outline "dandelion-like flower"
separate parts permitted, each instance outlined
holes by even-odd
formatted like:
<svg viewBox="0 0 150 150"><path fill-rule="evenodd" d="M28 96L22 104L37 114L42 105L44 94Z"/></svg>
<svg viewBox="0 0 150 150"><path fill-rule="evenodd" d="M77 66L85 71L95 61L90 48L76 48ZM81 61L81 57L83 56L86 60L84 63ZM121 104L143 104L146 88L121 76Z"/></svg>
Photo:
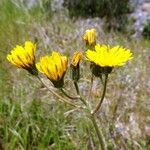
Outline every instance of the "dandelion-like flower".
<svg viewBox="0 0 150 150"><path fill-rule="evenodd" d="M53 51L51 56L47 56L43 57L40 58L40 62L36 64L37 69L42 73L53 83L56 88L60 88L63 87L64 81L63 79L66 71L67 69L68 60L66 56L61 56L59 52L55 52Z"/></svg>
<svg viewBox="0 0 150 150"><path fill-rule="evenodd" d="M34 44L30 41L26 41L24 47L22 46L17 45L7 56L8 61L11 62L11 63L19 68L22 68L28 70L31 74L35 74L36 73L37 75L37 71L35 67L35 56L36 44Z"/></svg>
<svg viewBox="0 0 150 150"><path fill-rule="evenodd" d="M95 51L88 49L86 53L86 58L87 56L88 60L101 67L102 68L109 68L110 70L114 67L119 66L124 66L127 61L132 59L133 57L131 51L128 49L126 49L121 46L115 46L111 48L110 47L109 45L101 45L97 44L95 47Z"/></svg>
<svg viewBox="0 0 150 150"><path fill-rule="evenodd" d="M93 29L86 30L84 35L83 38L86 43L86 45L91 46L96 44L96 29L92 28Z"/></svg>
<svg viewBox="0 0 150 150"><path fill-rule="evenodd" d="M79 66L80 60L81 60L83 56L81 52L77 51L73 54L73 57L71 63L71 72L72 78L74 81L78 81L80 77L80 70Z"/></svg>

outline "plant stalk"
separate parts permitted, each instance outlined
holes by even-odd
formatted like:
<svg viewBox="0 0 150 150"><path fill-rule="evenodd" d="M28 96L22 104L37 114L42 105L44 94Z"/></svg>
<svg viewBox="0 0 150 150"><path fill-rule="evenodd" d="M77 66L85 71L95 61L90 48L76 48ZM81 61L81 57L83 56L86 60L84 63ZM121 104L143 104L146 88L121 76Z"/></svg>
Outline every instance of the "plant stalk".
<svg viewBox="0 0 150 150"><path fill-rule="evenodd" d="M64 102L67 104L68 104L77 108L79 108L81 107L74 104L71 102L70 102L59 95L48 86L45 84L39 76L36 76L39 80L51 93L57 97L58 97L58 99L59 101Z"/></svg>
<svg viewBox="0 0 150 150"><path fill-rule="evenodd" d="M74 84L77 94L80 95L79 86L78 88L78 83L75 81L74 80Z"/></svg>
<svg viewBox="0 0 150 150"><path fill-rule="evenodd" d="M102 96L99 102L95 108L95 110L94 108L91 112L91 114L95 114L100 108L103 102L106 92L107 82L108 78L108 74L105 74L104 86Z"/></svg>
<svg viewBox="0 0 150 150"><path fill-rule="evenodd" d="M99 128L97 124L96 119L94 115L95 114L91 114L90 118L92 122L94 127L99 140L100 146L101 146L101 150L107 150L107 147L103 136L102 133Z"/></svg>
<svg viewBox="0 0 150 150"><path fill-rule="evenodd" d="M79 89L78 84L75 80L74 83L74 85L77 93L79 96L79 98L86 107L87 105L87 103L84 98L81 97Z"/></svg>
<svg viewBox="0 0 150 150"><path fill-rule="evenodd" d="M64 95L70 99L80 99L80 96L74 97L73 97L69 95L61 88L60 89L60 90Z"/></svg>
<svg viewBox="0 0 150 150"><path fill-rule="evenodd" d="M90 113L90 118L92 122L94 127L99 140L100 145L101 149L102 150L107 150L107 149L104 138L101 131L100 130L97 124L94 114L91 114L90 108L86 100L80 96L80 99L86 107L88 111L89 115ZM74 82L74 84L76 88L77 93L79 94L79 90L77 82Z"/></svg>

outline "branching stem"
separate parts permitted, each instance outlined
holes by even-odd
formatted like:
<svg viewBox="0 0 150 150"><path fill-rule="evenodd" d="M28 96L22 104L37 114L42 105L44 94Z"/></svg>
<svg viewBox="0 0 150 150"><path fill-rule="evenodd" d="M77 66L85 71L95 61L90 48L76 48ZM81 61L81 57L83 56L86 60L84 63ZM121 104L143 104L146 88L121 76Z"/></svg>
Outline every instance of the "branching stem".
<svg viewBox="0 0 150 150"><path fill-rule="evenodd" d="M44 83L42 79L38 76L37 77L42 84L54 95L59 98L56 100L58 100L62 102L66 102L65 103L70 105L74 107L80 108L81 107L76 105L71 102L70 102L62 97L50 88L49 86Z"/></svg>
<svg viewBox="0 0 150 150"><path fill-rule="evenodd" d="M65 89L61 88L60 90L64 95L70 99L80 99L80 96L74 97L71 96L66 93L67 92L63 90Z"/></svg>

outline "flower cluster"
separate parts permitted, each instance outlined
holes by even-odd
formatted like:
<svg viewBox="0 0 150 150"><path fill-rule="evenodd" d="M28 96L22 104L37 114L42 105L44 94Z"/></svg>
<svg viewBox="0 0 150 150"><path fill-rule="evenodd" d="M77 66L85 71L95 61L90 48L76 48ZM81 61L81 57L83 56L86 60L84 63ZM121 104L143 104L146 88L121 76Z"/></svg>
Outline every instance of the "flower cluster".
<svg viewBox="0 0 150 150"><path fill-rule="evenodd" d="M8 61L19 68L25 69L31 74L38 78L41 82L50 92L56 96L58 101L65 102L65 103L77 108L83 109L88 117L92 121L98 137L101 148L99 149L105 149L103 141L103 136L100 131L98 127L95 114L99 111L104 100L106 91L108 75L109 75L114 67L119 67L125 65L125 63L133 58L133 56L130 50L118 45L112 47L109 45L96 44L96 29L90 29L85 32L83 39L86 44L86 51L83 53L79 51L74 52L69 66L69 57L62 55L58 52L54 51L49 55L44 56L40 58L39 62L36 63L35 57L36 45L30 41L25 42L24 46L17 45L7 56ZM81 91L78 85L78 82L80 78L80 61L84 59L89 62L91 71L92 72L90 89L88 93L87 99L85 99L85 96L80 95ZM96 106L95 104L88 100L93 96L90 95L92 87L93 75L98 76L101 81L103 86L102 95L99 101ZM76 96L68 94L64 88L64 79L66 72L70 68L72 82L76 91ZM40 73L45 76L51 81L55 88L57 88L63 95L58 94L51 88L44 83L40 76ZM80 100L81 104L77 102ZM76 100L78 101L71 101Z"/></svg>
<svg viewBox="0 0 150 150"><path fill-rule="evenodd" d="M67 56L63 56L58 52L53 51L51 55L52 56L47 56L41 57L39 62L35 65L35 58L36 44L33 43L29 41L26 41L24 46L21 46L17 45L7 56L8 61L9 61L14 65L20 68L26 69L28 71L32 74L38 76L38 71L45 75L54 85L57 88L62 88L64 84L64 76L68 67L68 60ZM127 61L132 59L133 58L132 54L130 50L118 45L113 47L111 47L108 45L104 45L96 44L96 31L95 29L86 30L86 31L83 37L83 38L86 43L88 48L85 53L86 59L87 60L91 62L92 70L93 74L97 76L104 73L110 73L113 68L117 66L123 66ZM72 58L70 68L71 66L72 74L72 79L77 82L78 81L80 77L79 66L80 61L83 57L83 55L81 52L77 51L78 52L75 52ZM94 47L94 49L90 49L90 46Z"/></svg>

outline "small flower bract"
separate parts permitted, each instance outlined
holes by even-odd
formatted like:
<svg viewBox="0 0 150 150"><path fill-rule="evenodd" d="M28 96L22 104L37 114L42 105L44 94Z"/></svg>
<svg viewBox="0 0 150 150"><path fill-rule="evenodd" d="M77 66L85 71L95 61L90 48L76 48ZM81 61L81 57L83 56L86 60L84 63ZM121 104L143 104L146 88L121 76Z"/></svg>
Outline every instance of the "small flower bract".
<svg viewBox="0 0 150 150"><path fill-rule="evenodd" d="M32 69L35 65L35 55L36 45L29 41L26 41L25 44L24 48L23 46L21 46L17 45L11 52L11 53L7 55L7 57L8 61L12 63L14 65L20 68L22 68L28 70L28 71Z"/></svg>
<svg viewBox="0 0 150 150"><path fill-rule="evenodd" d="M95 51L88 49L86 53L86 56L88 59L90 61L101 67L109 67L122 66L129 60L133 58L132 54L129 49L126 49L120 46L115 46L111 48L110 47L109 45L99 45L98 43L95 47Z"/></svg>
<svg viewBox="0 0 150 150"><path fill-rule="evenodd" d="M86 31L83 37L83 38L87 45L92 46L90 45L95 45L96 43L96 29L92 28L93 29L87 30Z"/></svg>
<svg viewBox="0 0 150 150"><path fill-rule="evenodd" d="M55 52L53 51L51 56L47 56L43 57L40 58L40 62L36 64L37 69L42 73L53 83L56 88L61 88L63 85L63 78L67 69L68 59L66 56L61 56L59 52Z"/></svg>
<svg viewBox="0 0 150 150"><path fill-rule="evenodd" d="M82 53L78 51L76 51L73 55L73 57L71 63L72 66L77 67L80 62L80 61L82 58Z"/></svg>

